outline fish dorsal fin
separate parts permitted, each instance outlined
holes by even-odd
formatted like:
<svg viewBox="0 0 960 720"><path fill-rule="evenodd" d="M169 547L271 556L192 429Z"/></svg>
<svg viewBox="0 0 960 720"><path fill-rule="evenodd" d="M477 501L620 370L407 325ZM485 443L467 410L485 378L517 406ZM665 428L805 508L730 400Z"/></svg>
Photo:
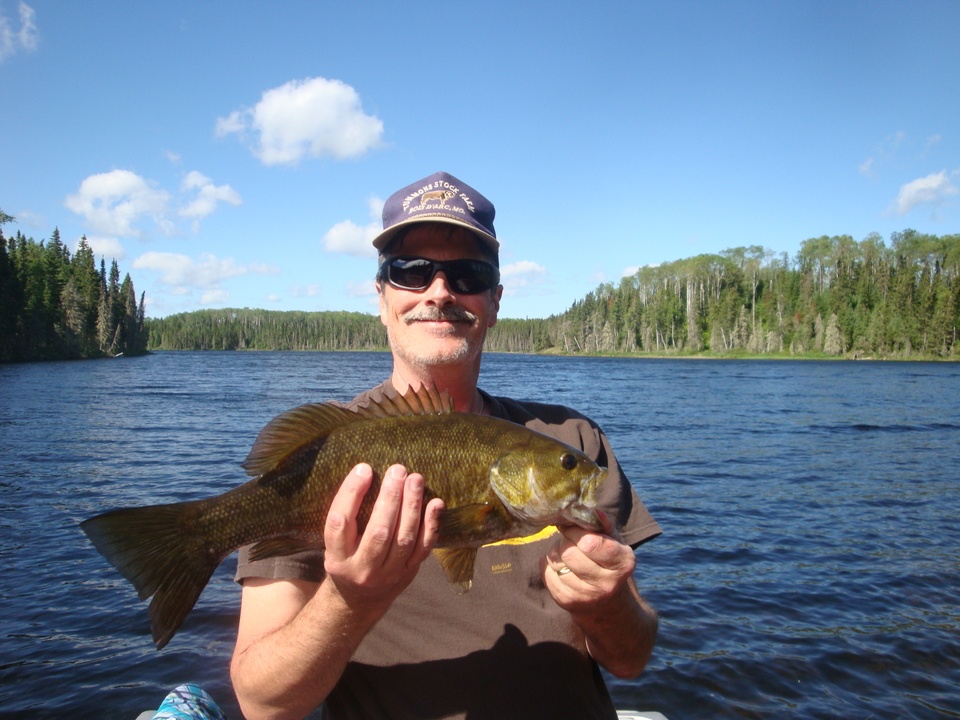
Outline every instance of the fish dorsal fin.
<svg viewBox="0 0 960 720"><path fill-rule="evenodd" d="M362 419L353 412L328 403L314 403L296 407L277 416L262 429L243 464L245 471L252 476L262 475L272 469L293 451L308 442L325 437L334 429Z"/></svg>
<svg viewBox="0 0 960 720"><path fill-rule="evenodd" d="M265 474L296 449L309 442L326 437L334 429L361 420L399 416L445 414L455 412L453 403L446 391L440 392L432 386L421 386L417 391L410 387L403 395L387 390L378 401L371 399L366 405L356 408L347 409L328 403L305 404L282 413L268 423L261 431L243 464L247 473L254 477Z"/></svg>
<svg viewBox="0 0 960 720"><path fill-rule="evenodd" d="M392 393L388 390L384 392L379 400L370 400L368 404L354 409L355 413L364 418L374 418L419 415L448 414L455 411L452 400L446 390L440 392L433 386L421 385L419 389L415 390L410 386L404 394Z"/></svg>

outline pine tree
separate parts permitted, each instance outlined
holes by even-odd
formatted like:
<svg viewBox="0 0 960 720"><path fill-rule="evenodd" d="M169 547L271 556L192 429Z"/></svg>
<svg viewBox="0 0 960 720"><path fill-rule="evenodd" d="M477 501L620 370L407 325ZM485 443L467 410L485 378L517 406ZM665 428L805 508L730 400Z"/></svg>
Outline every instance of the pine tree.
<svg viewBox="0 0 960 720"><path fill-rule="evenodd" d="M823 351L826 355L841 355L844 351L843 344L836 314L831 314L826 330Z"/></svg>

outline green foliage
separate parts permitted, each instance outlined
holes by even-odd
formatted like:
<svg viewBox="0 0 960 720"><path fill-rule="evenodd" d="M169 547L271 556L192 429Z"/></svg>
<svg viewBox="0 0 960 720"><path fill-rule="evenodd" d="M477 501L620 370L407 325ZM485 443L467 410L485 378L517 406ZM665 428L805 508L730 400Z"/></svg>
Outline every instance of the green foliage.
<svg viewBox="0 0 960 720"><path fill-rule="evenodd" d="M142 320L137 316L135 303L131 317L128 299L118 296L122 288L111 291L101 279L94 263L93 253L84 237L73 257L60 238L59 230L55 229L49 240L38 243L19 232L8 240L0 230L0 362L86 358L121 354L140 354L146 351L146 336ZM125 281L126 292L133 294L133 284L128 275ZM116 317L111 309L117 305L122 309ZM7 222L13 219L0 213L0 220Z"/></svg>
<svg viewBox="0 0 960 720"><path fill-rule="evenodd" d="M909 230L892 235L890 248L875 234L858 243L848 236L820 237L805 241L794 259L758 246L740 247L643 269L615 284L603 283L562 314L544 319L500 319L488 334L486 347L489 351L647 354L778 355L817 354L829 357L957 357L960 326L960 235L928 236ZM385 349L386 336L377 316L354 313L272 312L248 309L203 311L147 321L152 349Z"/></svg>
<svg viewBox="0 0 960 720"><path fill-rule="evenodd" d="M387 349L386 332L378 316L349 312L283 312L244 308L239 309L205 310L179 314L159 319L146 319L146 329L149 335L149 349L172 350L349 350Z"/></svg>
<svg viewBox="0 0 960 720"><path fill-rule="evenodd" d="M857 243L849 236L823 236L804 241L794 260L758 246L732 248L715 255L705 255L640 269L634 276L622 279L618 287L603 284L561 315L551 317L539 331L540 342L563 352L603 352L669 354L692 353L769 355L822 353L831 356L891 358L908 356L955 357L960 353L957 339L960 328L960 235L930 236L909 230L891 235L889 248L876 233ZM515 337L522 338L525 331L520 327L510 329Z"/></svg>

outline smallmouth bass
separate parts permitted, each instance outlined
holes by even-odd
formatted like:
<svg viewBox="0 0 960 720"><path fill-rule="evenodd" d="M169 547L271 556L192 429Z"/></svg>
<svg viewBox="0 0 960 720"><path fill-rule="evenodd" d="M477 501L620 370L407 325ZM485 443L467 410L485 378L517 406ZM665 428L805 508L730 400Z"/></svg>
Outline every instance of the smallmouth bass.
<svg viewBox="0 0 960 720"><path fill-rule="evenodd" d="M351 411L328 403L307 404L278 415L260 433L243 465L251 480L220 495L202 500L113 510L81 522L81 527L99 552L135 587L141 600L153 597L149 609L151 632L158 650L166 645L186 618L218 565L236 549L250 544L252 561L322 547L324 524L333 498L349 471L362 461L371 464L375 479L358 513L358 532L364 530L380 488L380 479L390 465L399 464L425 477L425 500L438 496L445 502L435 555L450 581L465 592L470 587L477 549L487 543L529 535L549 525L578 525L591 530L604 530L596 511L596 489L608 473L580 451L540 433L502 419L454 411L447 395L422 387Z"/></svg>

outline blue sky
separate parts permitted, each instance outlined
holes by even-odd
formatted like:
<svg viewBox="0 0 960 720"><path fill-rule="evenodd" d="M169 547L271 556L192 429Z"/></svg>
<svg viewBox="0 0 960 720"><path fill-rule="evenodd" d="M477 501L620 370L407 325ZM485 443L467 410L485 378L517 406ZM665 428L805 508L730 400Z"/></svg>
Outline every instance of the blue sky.
<svg viewBox="0 0 960 720"><path fill-rule="evenodd" d="M0 0L0 208L18 221L3 228L42 240L58 229L72 251L83 234L98 254L117 261L146 295L151 317L207 307L375 311L373 237L383 201L392 191L440 169L454 174L495 202L505 288L503 317L542 317L562 312L601 282L615 282L638 267L751 244L794 255L807 237L847 234L856 239L910 228L939 235L960 232L960 2L902 2L572 2L397 3Z"/></svg>

